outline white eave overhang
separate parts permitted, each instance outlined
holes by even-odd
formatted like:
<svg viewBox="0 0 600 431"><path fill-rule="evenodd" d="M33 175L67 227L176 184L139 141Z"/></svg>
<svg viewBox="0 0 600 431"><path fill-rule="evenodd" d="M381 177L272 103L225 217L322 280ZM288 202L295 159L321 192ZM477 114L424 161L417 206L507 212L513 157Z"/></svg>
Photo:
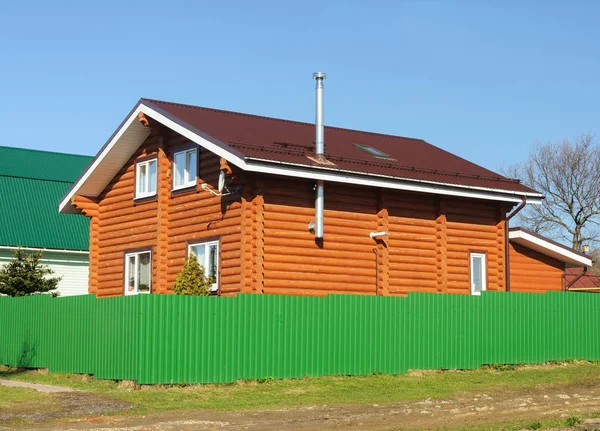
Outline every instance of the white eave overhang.
<svg viewBox="0 0 600 431"><path fill-rule="evenodd" d="M522 229L517 228L509 230L509 240L513 242L565 263L569 267L579 267L583 266L588 267L592 267L592 258L577 252L572 249Z"/></svg>
<svg viewBox="0 0 600 431"><path fill-rule="evenodd" d="M138 121L138 113L143 113L191 141L225 159L230 163L245 171L358 185L462 197L516 203L521 202L523 197L527 197L527 203L540 204L543 197L541 194L428 181L364 173L317 166L288 163L265 159L246 157L229 146L193 127L178 120L156 106L140 101L107 142L82 175L63 198L59 205L59 212L64 213L75 213L79 212L71 205L71 199L76 195L95 197L100 194L150 134L150 129Z"/></svg>

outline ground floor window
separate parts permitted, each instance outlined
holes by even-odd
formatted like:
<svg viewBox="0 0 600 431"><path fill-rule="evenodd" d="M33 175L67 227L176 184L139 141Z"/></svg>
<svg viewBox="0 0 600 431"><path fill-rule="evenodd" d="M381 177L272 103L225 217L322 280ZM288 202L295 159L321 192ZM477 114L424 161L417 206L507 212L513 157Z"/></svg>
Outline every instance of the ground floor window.
<svg viewBox="0 0 600 431"><path fill-rule="evenodd" d="M142 293L151 293L151 275L152 271L151 250L145 251L125 253L125 295L132 295Z"/></svg>
<svg viewBox="0 0 600 431"><path fill-rule="evenodd" d="M482 291L485 291L487 287L486 284L486 253L470 252L470 271L471 293L474 295L480 295Z"/></svg>
<svg viewBox="0 0 600 431"><path fill-rule="evenodd" d="M208 241L210 242L193 243L189 245L188 254L196 256L198 262L204 269L206 277L212 277L214 281L211 287L211 291L217 291L218 285L219 245L219 241Z"/></svg>

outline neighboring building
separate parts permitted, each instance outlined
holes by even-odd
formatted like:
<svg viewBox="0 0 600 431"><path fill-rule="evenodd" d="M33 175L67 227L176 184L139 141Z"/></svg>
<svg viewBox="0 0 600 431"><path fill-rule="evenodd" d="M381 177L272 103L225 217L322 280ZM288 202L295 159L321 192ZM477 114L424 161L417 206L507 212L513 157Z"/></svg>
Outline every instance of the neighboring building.
<svg viewBox="0 0 600 431"><path fill-rule="evenodd" d="M43 262L55 271L55 275L64 277L57 287L61 296L87 294L89 255L89 221L85 217L69 214L58 214L56 204L93 158L92 157L0 146L0 265L10 261L16 248L20 246L33 251L44 250Z"/></svg>
<svg viewBox="0 0 600 431"><path fill-rule="evenodd" d="M583 267L577 268L567 268L565 272L565 285L569 286L568 291L578 291L583 292L600 293L600 278L594 274L589 269L583 274Z"/></svg>
<svg viewBox="0 0 600 431"><path fill-rule="evenodd" d="M102 296L144 293L169 293L187 255L195 253L203 266L216 277L215 291L224 295L246 292L274 294L321 295L332 293L400 295L410 292L477 293L482 290L506 290L506 213L523 200L539 204L542 194L420 140L330 127L325 128L325 156L315 155L315 125L152 100L141 99L59 204L61 213L83 213L91 219L90 292ZM308 230L310 222L318 231L321 199L314 192L324 183L324 235L320 239Z"/></svg>
<svg viewBox="0 0 600 431"><path fill-rule="evenodd" d="M517 227L509 230L510 249L510 290L517 292L544 292L550 290L560 291L576 286L583 287L593 281L589 277L583 278L577 276L584 273L582 269L592 267L592 260L591 256L581 253L545 237L523 228Z"/></svg>

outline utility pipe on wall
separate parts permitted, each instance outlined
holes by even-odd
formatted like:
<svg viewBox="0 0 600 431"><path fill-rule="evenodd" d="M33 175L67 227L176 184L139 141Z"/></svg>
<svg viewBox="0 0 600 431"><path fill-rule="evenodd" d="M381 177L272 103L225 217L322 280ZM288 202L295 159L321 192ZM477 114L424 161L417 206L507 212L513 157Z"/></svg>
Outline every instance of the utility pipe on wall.
<svg viewBox="0 0 600 431"><path fill-rule="evenodd" d="M379 265L378 250L377 248L373 248L372 250L375 255L376 267L376 290L375 292L376 296L379 296L379 292L378 294L379 288Z"/></svg>
<svg viewBox="0 0 600 431"><path fill-rule="evenodd" d="M316 160L321 161L324 157L324 89L323 82L326 78L326 74L322 72L313 73L313 78L316 82L315 126L316 124L315 141L315 146ZM324 235L324 180L318 180L316 188L315 211L315 225L314 230L316 239L322 239Z"/></svg>
<svg viewBox="0 0 600 431"><path fill-rule="evenodd" d="M527 197L523 195L521 204L511 213L506 217L505 222L505 275L506 291L509 292L510 290L510 253L509 230L509 221L519 212L524 208L527 202Z"/></svg>

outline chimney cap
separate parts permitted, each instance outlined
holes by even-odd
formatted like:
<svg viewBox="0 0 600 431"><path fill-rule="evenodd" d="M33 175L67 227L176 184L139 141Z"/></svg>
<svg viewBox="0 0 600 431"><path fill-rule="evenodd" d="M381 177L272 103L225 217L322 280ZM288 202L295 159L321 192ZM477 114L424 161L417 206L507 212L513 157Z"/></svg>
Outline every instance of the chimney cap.
<svg viewBox="0 0 600 431"><path fill-rule="evenodd" d="M313 73L313 79L326 79L326 73L322 72L317 72Z"/></svg>

